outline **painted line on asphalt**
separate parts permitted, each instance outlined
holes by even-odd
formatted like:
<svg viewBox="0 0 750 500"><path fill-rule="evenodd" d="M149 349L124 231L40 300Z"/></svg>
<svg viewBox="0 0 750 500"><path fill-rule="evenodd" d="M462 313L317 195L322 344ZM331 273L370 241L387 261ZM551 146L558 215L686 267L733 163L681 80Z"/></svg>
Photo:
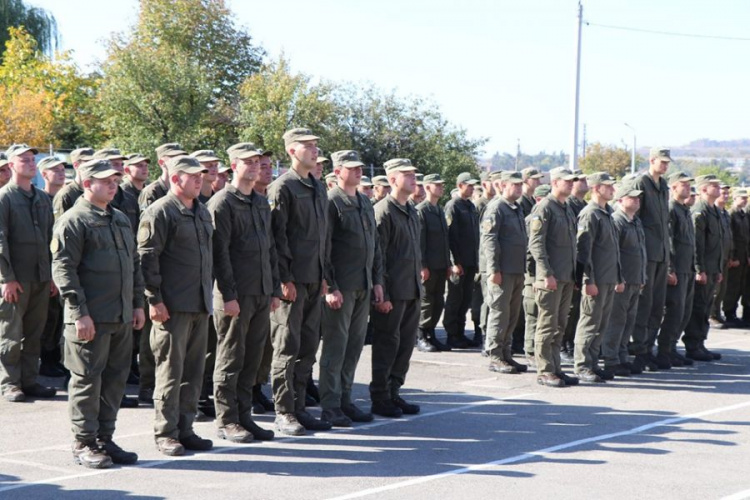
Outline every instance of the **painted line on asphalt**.
<svg viewBox="0 0 750 500"><path fill-rule="evenodd" d="M456 363L439 361L429 360L423 360L412 358L409 363L428 364L446 366L469 367L475 365L471 365L462 363Z"/></svg>
<svg viewBox="0 0 750 500"><path fill-rule="evenodd" d="M12 459L8 459L0 458L0 463L5 463L19 465L29 466L41 469L48 470L60 473L67 473L71 470L69 468L65 468L52 466L31 461Z"/></svg>
<svg viewBox="0 0 750 500"><path fill-rule="evenodd" d="M441 479L502 465L517 463L536 458L545 457L559 451L566 450L588 444L609 440L615 438L637 434L655 428L684 422L693 419L744 408L750 406L750 400L746 402L724 407L717 408L679 417L673 417L619 432L611 433L573 441L518 455L494 461L451 470L440 473L367 489L340 496L334 497L328 500L345 500L364 497L384 492L426 483ZM739 496L738 499L744 499L744 496ZM750 491L741 493L750 494Z"/></svg>
<svg viewBox="0 0 750 500"><path fill-rule="evenodd" d="M712 342L709 347L713 348L714 347L718 346L729 345L734 343L746 341L750 341L750 336L746 337L740 338L737 338L730 340L719 342Z"/></svg>
<svg viewBox="0 0 750 500"><path fill-rule="evenodd" d="M206 456L219 454L239 449L247 449L244 445L216 447L206 453L189 454L184 456L152 461L127 467L118 467L106 469L89 471L78 474L72 474L28 482L0 486L0 493L13 490L44 484L58 483L70 480L136 469L147 469L184 460L194 460ZM379 420L365 425L348 428L338 428L331 431L318 433L311 436L291 437L278 439L268 442L271 446L275 443L288 443L313 438L318 435L325 437L332 435L370 429L396 423L406 423L424 418L462 411L480 406L488 406L515 399L520 399L532 396L537 393L526 393L517 395L494 399L487 399L456 407L413 415L407 418ZM36 465L42 468L47 466L33 462L28 462L24 465ZM60 469L66 472L68 469Z"/></svg>
<svg viewBox="0 0 750 500"><path fill-rule="evenodd" d="M749 498L750 498L750 489L743 491L727 496L724 497L720 500L745 500Z"/></svg>

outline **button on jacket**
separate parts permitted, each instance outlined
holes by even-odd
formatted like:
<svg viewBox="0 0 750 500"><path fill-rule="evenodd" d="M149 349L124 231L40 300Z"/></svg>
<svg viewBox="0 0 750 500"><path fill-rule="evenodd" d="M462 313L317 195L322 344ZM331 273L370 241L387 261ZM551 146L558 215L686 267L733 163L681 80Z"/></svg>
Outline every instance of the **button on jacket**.
<svg viewBox="0 0 750 500"><path fill-rule="evenodd" d="M294 169L290 169L268 187L268 198L272 208L272 227L277 251L279 274L282 283L290 282L311 284L323 282L325 268L326 222L326 213L327 197L323 185L309 174L306 178L301 177Z"/></svg>
<svg viewBox="0 0 750 500"><path fill-rule="evenodd" d="M529 250L536 264L535 273L537 281L543 280L548 276L554 276L556 280L571 282L575 281L576 257L576 219L568 203L560 203L551 193L537 204L529 217Z"/></svg>
<svg viewBox="0 0 750 500"><path fill-rule="evenodd" d="M401 205L389 194L375 205L375 215L378 231L384 270L384 297L386 301L393 300L412 300L421 298L421 265L422 261L419 242L420 234L420 225L416 210L411 204Z"/></svg>
<svg viewBox="0 0 750 500"><path fill-rule="evenodd" d="M326 266L326 277L329 291L341 290L350 291L370 290L374 284L383 284L382 269L382 259L373 206L368 198L358 192L355 195L356 203L340 187L336 186L328 192L327 225L328 238Z"/></svg>
<svg viewBox="0 0 750 500"><path fill-rule="evenodd" d="M694 226L690 209L686 204L678 203L673 198L670 202L670 260L669 271L678 274L693 274L695 271L695 258L696 238Z"/></svg>
<svg viewBox="0 0 750 500"><path fill-rule="evenodd" d="M577 241L577 258L583 265L583 283L599 285L618 284L623 282L621 275L619 255L619 246L612 218L612 209L608 204L602 207L597 203L592 201L579 213Z"/></svg>
<svg viewBox="0 0 750 500"><path fill-rule="evenodd" d="M420 245L422 258L422 267L430 269L446 269L451 266L449 243L448 242L448 227L442 207L438 204L432 205L429 201L425 200L416 206L421 225Z"/></svg>
<svg viewBox="0 0 750 500"><path fill-rule="evenodd" d="M225 302L237 300L239 296L261 295L281 297L275 244L271 229L271 213L270 206L265 198L254 191L249 195L242 194L234 185L228 184L224 189L211 198L207 206L214 222L213 245L213 272L215 279L215 290Z"/></svg>
<svg viewBox="0 0 750 500"><path fill-rule="evenodd" d="M42 282L51 280L51 263L49 247L52 233L53 216L49 198L45 193L32 185L28 193L12 181L0 190L0 283L4 284L12 281L27 282Z"/></svg>
<svg viewBox="0 0 750 500"><path fill-rule="evenodd" d="M212 309L212 237L213 229L211 215L203 204L195 200L192 209L185 207L175 194L171 193L156 201L143 212L137 237L142 270L146 287L146 297L151 305L163 302L169 311L192 313L210 313Z"/></svg>
<svg viewBox="0 0 750 500"><path fill-rule="evenodd" d="M133 308L144 308L144 285L140 267L140 261L130 223L124 213L110 207L104 210L95 206L81 196L72 208L64 213L55 225L52 247L54 280L65 303L65 323L72 323L84 316L89 315L95 323L131 323L133 318Z"/></svg>
<svg viewBox="0 0 750 500"><path fill-rule="evenodd" d="M453 199L446 204L445 211L449 227L449 243L454 265L460 265L465 268L478 267L479 227L479 218L477 209L471 200Z"/></svg>
<svg viewBox="0 0 750 500"><path fill-rule="evenodd" d="M526 252L528 240L523 210L519 204L498 195L488 206L481 224L480 261L480 271L489 275L499 272L514 274L524 274L526 265Z"/></svg>

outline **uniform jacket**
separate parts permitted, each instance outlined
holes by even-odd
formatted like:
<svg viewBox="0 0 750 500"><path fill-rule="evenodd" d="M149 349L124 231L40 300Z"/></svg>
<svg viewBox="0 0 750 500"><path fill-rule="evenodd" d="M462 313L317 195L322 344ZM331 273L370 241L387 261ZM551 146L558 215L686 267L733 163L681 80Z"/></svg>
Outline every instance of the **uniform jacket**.
<svg viewBox="0 0 750 500"><path fill-rule="evenodd" d="M384 297L385 301L394 300L409 300L418 299L422 296L421 273L422 260L419 242L420 234L420 223L415 209L411 204L401 205L390 194L375 205L375 214L383 263L384 275Z"/></svg>
<svg viewBox="0 0 750 500"><path fill-rule="evenodd" d="M423 268L442 270L447 269L451 264L449 244L448 228L443 209L439 204L433 206L429 201L425 200L419 204L416 208L421 224L420 244Z"/></svg>
<svg viewBox="0 0 750 500"><path fill-rule="evenodd" d="M530 216L529 229L529 247L531 255L535 262L535 274L537 281L543 280L548 276L554 276L557 281L571 282L575 281L576 257L576 218L568 203L561 203L551 194L538 202Z"/></svg>

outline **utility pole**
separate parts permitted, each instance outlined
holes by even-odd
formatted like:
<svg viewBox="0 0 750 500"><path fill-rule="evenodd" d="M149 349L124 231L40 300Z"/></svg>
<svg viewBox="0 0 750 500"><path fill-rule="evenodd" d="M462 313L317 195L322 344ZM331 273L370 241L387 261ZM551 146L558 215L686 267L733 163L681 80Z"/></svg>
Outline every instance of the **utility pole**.
<svg viewBox="0 0 750 500"><path fill-rule="evenodd" d="M635 174L636 144L636 130L632 126L627 123L623 124L630 129L633 133L633 139L631 157L631 174Z"/></svg>
<svg viewBox="0 0 750 500"><path fill-rule="evenodd" d="M581 55L582 20L583 5L579 0L578 9L577 38L576 63L575 90L574 109L574 122L572 148L569 165L571 170L576 170L578 167L578 134L579 112L580 77Z"/></svg>
<svg viewBox="0 0 750 500"><path fill-rule="evenodd" d="M582 155L581 153L582 158L585 158L587 149L587 128L585 122L583 125L582 151Z"/></svg>
<svg viewBox="0 0 750 500"><path fill-rule="evenodd" d="M520 156L521 152L520 145L520 138L518 138L517 141L517 152L515 160L515 171L518 172L519 170Z"/></svg>

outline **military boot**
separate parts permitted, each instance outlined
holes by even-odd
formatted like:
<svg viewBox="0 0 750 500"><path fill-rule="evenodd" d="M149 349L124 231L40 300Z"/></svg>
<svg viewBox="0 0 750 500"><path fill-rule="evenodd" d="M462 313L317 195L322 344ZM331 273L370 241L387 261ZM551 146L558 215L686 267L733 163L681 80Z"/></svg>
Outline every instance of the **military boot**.
<svg viewBox="0 0 750 500"><path fill-rule="evenodd" d="M113 464L113 459L97 446L96 442L92 440L93 441L87 442L75 441L72 448L74 459L76 463L85 467L95 469L102 469L111 467Z"/></svg>
<svg viewBox="0 0 750 500"><path fill-rule="evenodd" d="M138 459L138 455L133 452L129 452L124 450L113 441L111 436L100 436L97 441L98 446L111 458L113 463L123 465L131 465L136 463Z"/></svg>

